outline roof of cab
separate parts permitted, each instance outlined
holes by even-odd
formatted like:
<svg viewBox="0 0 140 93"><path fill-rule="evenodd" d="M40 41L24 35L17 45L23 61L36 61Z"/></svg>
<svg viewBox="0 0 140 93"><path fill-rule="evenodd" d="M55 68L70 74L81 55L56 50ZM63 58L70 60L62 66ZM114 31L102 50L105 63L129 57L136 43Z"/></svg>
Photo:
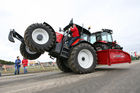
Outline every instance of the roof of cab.
<svg viewBox="0 0 140 93"><path fill-rule="evenodd" d="M102 31L98 31L90 34L93 34L91 35L95 34L105 32L112 34L114 32L112 30L108 29L102 29Z"/></svg>

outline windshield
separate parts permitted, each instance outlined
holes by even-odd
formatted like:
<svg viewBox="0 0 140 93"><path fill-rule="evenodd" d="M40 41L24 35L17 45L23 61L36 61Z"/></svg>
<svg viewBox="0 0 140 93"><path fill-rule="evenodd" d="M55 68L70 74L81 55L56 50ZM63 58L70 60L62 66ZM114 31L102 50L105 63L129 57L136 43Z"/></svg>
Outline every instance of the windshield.
<svg viewBox="0 0 140 93"><path fill-rule="evenodd" d="M110 33L104 32L102 34L101 32L102 39L103 41L112 42L113 42L112 37L112 35Z"/></svg>

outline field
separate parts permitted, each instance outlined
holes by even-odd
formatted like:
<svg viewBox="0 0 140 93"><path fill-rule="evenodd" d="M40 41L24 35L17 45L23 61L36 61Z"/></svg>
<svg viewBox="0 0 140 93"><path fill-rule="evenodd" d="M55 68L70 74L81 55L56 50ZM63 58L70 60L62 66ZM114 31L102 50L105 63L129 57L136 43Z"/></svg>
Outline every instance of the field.
<svg viewBox="0 0 140 93"><path fill-rule="evenodd" d="M27 67L28 73L42 72L47 72L50 71L48 72L53 71L59 70L57 66L56 65L52 66L53 65L49 66L38 65L36 66L29 66ZM5 68L1 71L0 72L3 74L11 74L9 73L14 74L15 69L13 64L12 67L11 65L8 69L7 67ZM21 65L20 72L20 73L24 73L24 69Z"/></svg>

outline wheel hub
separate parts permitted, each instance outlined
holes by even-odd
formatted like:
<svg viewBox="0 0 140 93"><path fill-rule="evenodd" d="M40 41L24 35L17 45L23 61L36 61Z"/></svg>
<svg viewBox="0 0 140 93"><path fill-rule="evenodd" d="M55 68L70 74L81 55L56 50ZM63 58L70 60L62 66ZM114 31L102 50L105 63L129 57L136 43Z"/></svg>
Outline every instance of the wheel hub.
<svg viewBox="0 0 140 93"><path fill-rule="evenodd" d="M90 51L87 49L83 49L79 52L78 57L78 62L80 66L86 69L91 67L94 61L93 55L92 55L91 51Z"/></svg>
<svg viewBox="0 0 140 93"><path fill-rule="evenodd" d="M40 42L43 38L43 37L40 33L37 37L37 38Z"/></svg>
<svg viewBox="0 0 140 93"><path fill-rule="evenodd" d="M48 42L49 40L49 34L45 29L41 28L38 28L34 30L32 34L32 37L33 41L37 43L38 44L44 44Z"/></svg>
<svg viewBox="0 0 140 93"><path fill-rule="evenodd" d="M82 61L85 61L85 57L82 57Z"/></svg>

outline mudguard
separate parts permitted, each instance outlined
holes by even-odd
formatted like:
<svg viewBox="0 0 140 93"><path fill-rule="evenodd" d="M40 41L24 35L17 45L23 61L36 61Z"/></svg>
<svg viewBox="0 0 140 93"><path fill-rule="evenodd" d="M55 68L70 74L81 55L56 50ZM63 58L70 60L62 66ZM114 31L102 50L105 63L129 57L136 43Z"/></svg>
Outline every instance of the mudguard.
<svg viewBox="0 0 140 93"><path fill-rule="evenodd" d="M70 45L73 47L76 46L81 43L87 43L92 46L94 46L92 44L87 41L83 39L78 38L80 39L78 39Z"/></svg>
<svg viewBox="0 0 140 93"><path fill-rule="evenodd" d="M62 41L63 35L63 34L56 32L56 42L60 43Z"/></svg>

